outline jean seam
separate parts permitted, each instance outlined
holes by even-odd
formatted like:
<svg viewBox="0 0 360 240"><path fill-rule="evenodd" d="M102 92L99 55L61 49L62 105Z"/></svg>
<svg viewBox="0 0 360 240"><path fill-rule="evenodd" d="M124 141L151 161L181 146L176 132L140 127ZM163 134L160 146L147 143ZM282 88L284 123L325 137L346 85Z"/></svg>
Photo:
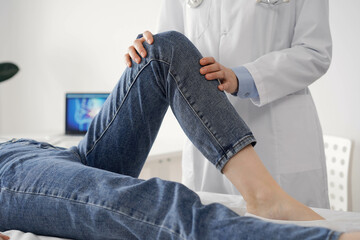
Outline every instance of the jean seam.
<svg viewBox="0 0 360 240"><path fill-rule="evenodd" d="M131 89L137 80L139 76L143 71L145 68L149 66L151 62L156 61L170 65L168 62L158 59L150 59L139 71L134 78L124 98L118 108L117 108L113 118L111 120L103 131L99 138L96 140L95 141L91 149L87 151L85 157L89 155L93 150L97 144L101 139L103 136L107 131L114 121L118 114L123 104L126 100ZM159 88L161 89L161 85L160 87L157 81L155 81ZM86 163L86 160L85 161Z"/></svg>
<svg viewBox="0 0 360 240"><path fill-rule="evenodd" d="M70 149L69 149L68 149L82 164L83 161L80 155L78 155L80 154L75 151Z"/></svg>
<svg viewBox="0 0 360 240"><path fill-rule="evenodd" d="M160 59L149 59L149 60L139 71L134 78L124 98L119 106L116 110L114 116L103 131L98 139L96 139L91 149L87 151L85 157L89 155L93 150L112 124L117 116L121 108L126 100L131 89L144 69L149 66L151 62L155 61L166 64L170 66L172 65L170 63ZM218 160L216 164L217 168L219 168L219 164L221 164L224 160L224 158L230 150L227 153L213 133L206 125L202 119L197 113L184 95L174 75L169 68L168 73L172 78L176 84L177 88L184 100L198 119L199 119L201 123L214 140L223 153L219 160ZM158 81L155 81L157 85L161 88L157 82ZM243 140L241 139L238 141L240 142Z"/></svg>
<svg viewBox="0 0 360 240"><path fill-rule="evenodd" d="M169 69L169 73L174 80L181 95L188 105L192 110L196 116L200 121L204 127L210 134L212 137L216 142L223 152L225 153L225 151L221 144L220 144L218 140L212 132L206 125L202 119L197 113L195 110L186 98L183 93L179 86L178 82L177 82L175 77L171 71Z"/></svg>
<svg viewBox="0 0 360 240"><path fill-rule="evenodd" d="M175 232L171 229L168 228L164 226L160 226L154 223L143 220L127 214L118 210L113 209L109 207L102 206L97 204L86 202L68 198L63 197L49 194L37 193L14 190L4 187L2 187L0 192L2 191L6 191L14 193L32 195L39 195L44 197L61 199L64 200L78 204L88 205L100 208L117 214L122 215L131 219L157 227L166 231L170 234L173 234L178 235L178 238L185 240L180 234L180 233Z"/></svg>
<svg viewBox="0 0 360 240"><path fill-rule="evenodd" d="M107 125L98 139L96 139L91 149L86 152L85 157L89 155L93 150L97 144L102 138L114 121L118 114L121 108L126 100L128 96L130 91L137 80L140 74L153 60L154 59L150 59L150 61L143 66L136 75L125 95L124 98L120 104L118 108L117 108L113 118L111 120Z"/></svg>
<svg viewBox="0 0 360 240"><path fill-rule="evenodd" d="M335 240L339 238L339 237L342 233L336 231L330 230L328 233L327 238L326 236L326 240Z"/></svg>
<svg viewBox="0 0 360 240"><path fill-rule="evenodd" d="M250 135L247 135L242 138L236 143L227 151L226 151L224 155L223 154L219 160L218 160L216 164L216 168L220 170L224 167L227 162L226 160L229 159L237 153L246 146L252 143L256 139L252 136L254 135L248 134Z"/></svg>

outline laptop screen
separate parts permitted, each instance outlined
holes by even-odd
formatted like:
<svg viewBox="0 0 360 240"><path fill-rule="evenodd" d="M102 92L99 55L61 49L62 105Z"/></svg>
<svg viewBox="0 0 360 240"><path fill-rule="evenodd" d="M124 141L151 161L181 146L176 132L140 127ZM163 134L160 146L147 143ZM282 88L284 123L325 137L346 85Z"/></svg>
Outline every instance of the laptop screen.
<svg viewBox="0 0 360 240"><path fill-rule="evenodd" d="M86 133L89 127L92 120L99 111L109 95L108 93L66 93L66 98L65 131L66 134L71 134L82 135Z"/></svg>

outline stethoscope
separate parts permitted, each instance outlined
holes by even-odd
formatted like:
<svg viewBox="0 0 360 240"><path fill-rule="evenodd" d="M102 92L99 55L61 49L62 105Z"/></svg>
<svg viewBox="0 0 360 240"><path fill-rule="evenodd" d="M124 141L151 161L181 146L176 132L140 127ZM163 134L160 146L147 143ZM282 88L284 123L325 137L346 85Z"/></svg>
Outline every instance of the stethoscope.
<svg viewBox="0 0 360 240"><path fill-rule="evenodd" d="M283 3L291 1L289 0L256 0L257 3L262 3L266 4L275 5L279 3ZM192 8L196 8L200 6L202 4L203 0L187 0L187 3L188 7Z"/></svg>

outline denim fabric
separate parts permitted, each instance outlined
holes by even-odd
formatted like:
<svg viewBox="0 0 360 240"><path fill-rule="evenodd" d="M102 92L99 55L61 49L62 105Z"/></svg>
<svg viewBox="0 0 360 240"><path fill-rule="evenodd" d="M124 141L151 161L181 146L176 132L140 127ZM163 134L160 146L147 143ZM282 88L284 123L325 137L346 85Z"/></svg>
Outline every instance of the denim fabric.
<svg viewBox="0 0 360 240"><path fill-rule="evenodd" d="M208 81L199 73L201 55L191 42L187 40L185 36L178 34L168 34L164 36L155 36L155 45L145 45L149 56L139 64L133 63L133 68L127 69L102 109L92 123L86 136L79 146L79 150L86 164L92 166L131 176L137 177L159 130L163 117L169 105L184 131L191 140L216 167L221 170L230 157L247 145L255 142L252 133L236 112L224 93L217 90L218 81Z"/></svg>
<svg viewBox="0 0 360 240"><path fill-rule="evenodd" d="M255 140L247 126L237 114L225 97L224 93L217 91L216 81L206 81L199 73L201 56L194 46L181 34L173 32L156 35L154 45L146 45L148 56L141 64L126 69L119 82L99 113L92 123L87 134L77 147L65 149L30 140L19 140L0 144L0 231L15 229L33 232L37 234L78 239L252 239L338 239L340 233L321 228L307 228L290 225L279 225L248 217L241 217L220 204L202 205L197 195L181 184L162 180L156 178L145 181L137 178L157 133L166 110L170 106L187 135L202 152L220 170L233 155L249 144L254 144Z"/></svg>

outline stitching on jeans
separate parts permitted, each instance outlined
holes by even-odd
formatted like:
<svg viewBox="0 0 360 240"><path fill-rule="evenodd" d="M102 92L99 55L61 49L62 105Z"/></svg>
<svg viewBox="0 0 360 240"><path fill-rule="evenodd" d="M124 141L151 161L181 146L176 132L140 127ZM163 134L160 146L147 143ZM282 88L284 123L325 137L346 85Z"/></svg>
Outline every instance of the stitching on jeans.
<svg viewBox="0 0 360 240"><path fill-rule="evenodd" d="M224 153L226 152L219 142L215 136L211 131L205 124L201 118L197 113L190 103L188 101L181 90L176 79L169 69L169 74L171 75L175 82L179 91L186 102L195 114L205 128L210 134L219 146Z"/></svg>
<svg viewBox="0 0 360 240"><path fill-rule="evenodd" d="M127 97L130 91L134 84L137 80L139 76L142 72L151 62L156 61L163 63L164 63L171 66L171 64L165 61L158 59L150 59L148 63L143 66L136 75L125 96L123 100L116 111L115 115L114 116L98 139L96 139L92 147L88 152L87 150L85 157L89 155L93 150L97 144L101 139L103 136L107 131L117 116ZM217 139L207 126L205 124L192 106L188 101L184 95L177 82L176 79L173 74L170 70L168 72L173 79L176 84L179 91L186 102L200 121L205 128L210 134L216 142L223 152L225 154L227 153L226 152Z"/></svg>
<svg viewBox="0 0 360 240"><path fill-rule="evenodd" d="M54 198L60 199L79 204L88 205L96 207L110 211L120 215L124 215L124 216L140 222L148 224L153 226L158 227L167 231L171 234L176 234L181 239L186 240L180 235L181 234L174 231L173 230L162 225L160 226L154 223L143 220L129 215L119 210L117 210L107 207L92 203L90 203L73 199L66 198L54 195L49 195L41 193L34 193L22 191L14 190L7 188L4 187L0 189L2 190L15 193L31 195L37 195L45 197Z"/></svg>
<svg viewBox="0 0 360 240"><path fill-rule="evenodd" d="M82 164L82 159L79 155L78 153L73 150L69 148L70 149L66 149L69 150Z"/></svg>
<svg viewBox="0 0 360 240"><path fill-rule="evenodd" d="M230 151L231 154L232 153L230 156L230 158L236 154L231 151L232 150L238 148L240 146L242 150L245 146L246 146L250 144L254 141L254 137L250 134L251 135L247 135L242 138L231 147L232 149L227 151L218 161L216 164L216 168L221 167L222 165L222 164L228 155Z"/></svg>
<svg viewBox="0 0 360 240"><path fill-rule="evenodd" d="M136 81L137 81L138 77L147 66L153 61L157 61L165 63L169 65L171 64L161 60L151 59L150 59L148 63L143 66L136 75L127 92L118 108L117 108L113 118L111 120L103 131L99 138L95 140L93 145L91 149L88 151L86 153L85 157L89 155L93 150L97 144L101 139L103 136L107 131L114 121L118 114L120 110L127 98L129 93L133 86Z"/></svg>

